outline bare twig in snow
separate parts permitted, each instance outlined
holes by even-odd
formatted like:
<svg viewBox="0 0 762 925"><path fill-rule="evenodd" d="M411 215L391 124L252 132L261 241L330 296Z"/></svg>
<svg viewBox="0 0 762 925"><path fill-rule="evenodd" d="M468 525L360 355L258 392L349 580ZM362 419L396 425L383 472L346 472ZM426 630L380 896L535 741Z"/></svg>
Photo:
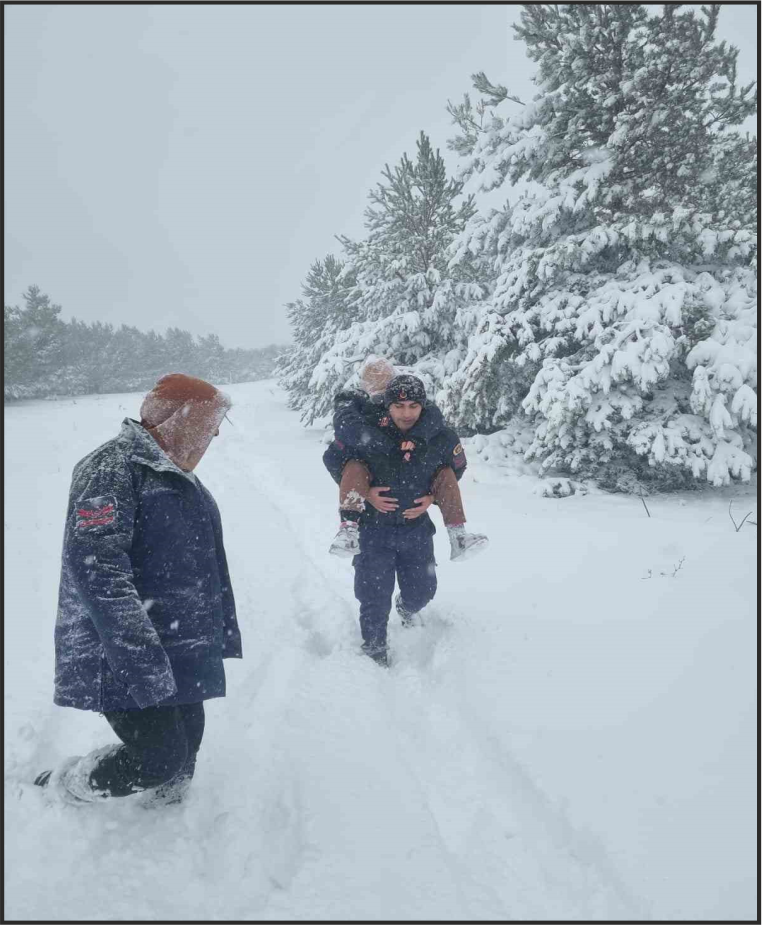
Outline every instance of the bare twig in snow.
<svg viewBox="0 0 762 925"><path fill-rule="evenodd" d="M732 499L729 504L729 515L732 522L735 528L735 532L739 532L741 528L747 520L752 514L752 511L748 512L740 523L741 524L737 524L732 514ZM756 522L748 522L756 526Z"/></svg>
<svg viewBox="0 0 762 925"><path fill-rule="evenodd" d="M649 518L651 517L650 512L646 504L643 494L642 488L641 486L640 494L641 500L648 516Z"/></svg>
<svg viewBox="0 0 762 925"><path fill-rule="evenodd" d="M671 577L675 577L677 573L682 567L684 560L685 562L685 557L682 557L674 568ZM660 577L670 577L668 571L660 571Z"/></svg>

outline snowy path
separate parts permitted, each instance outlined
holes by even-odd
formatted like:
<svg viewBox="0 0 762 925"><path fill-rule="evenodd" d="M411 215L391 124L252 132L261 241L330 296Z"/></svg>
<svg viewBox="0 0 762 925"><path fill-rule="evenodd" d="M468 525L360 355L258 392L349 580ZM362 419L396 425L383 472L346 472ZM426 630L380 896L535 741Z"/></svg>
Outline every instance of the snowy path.
<svg viewBox="0 0 762 925"><path fill-rule="evenodd" d="M464 484L470 521L493 538L489 552L462 567L449 564L443 530L436 535L440 591L421 626L407 631L392 623L395 666L386 674L357 652L359 640L350 565L325 554L335 526L336 489L321 466L319 433L302 429L271 383L233 386L233 421L198 469L220 504L244 640L245 660L228 664L228 698L207 704L207 731L192 797L185 806L148 814L128 799L90 810L44 808L29 780L40 767L113 739L101 717L51 706L52 632L66 491L72 464L137 412L139 396L109 396L29 404L8 409L6 437L6 916L12 918L116 919L624 919L697 917L752 918L754 906L755 627L753 609L753 534L730 534L719 522L728 500L722 496L665 504L655 525L629 500L596 495L554 501L537 498L521 480L474 464ZM708 823L710 841L695 844ZM753 504L748 488L735 493Z"/></svg>

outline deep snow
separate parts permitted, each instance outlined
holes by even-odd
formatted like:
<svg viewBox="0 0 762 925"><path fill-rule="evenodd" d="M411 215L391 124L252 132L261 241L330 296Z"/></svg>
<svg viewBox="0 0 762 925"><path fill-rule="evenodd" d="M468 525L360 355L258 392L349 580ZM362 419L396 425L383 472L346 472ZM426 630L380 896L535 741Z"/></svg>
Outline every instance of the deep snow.
<svg viewBox="0 0 762 925"><path fill-rule="evenodd" d="M473 458L462 484L470 525L492 538L487 553L455 566L436 510L439 595L424 614L425 625L404 631L392 620L395 666L387 673L360 654L351 565L326 553L337 524L336 487L322 467L322 430L303 429L273 382L226 386L236 406L196 472L219 501L244 643L244 661L227 663L229 697L207 704L207 730L191 797L185 806L146 813L131 798L85 809L45 807L31 778L52 763L115 740L101 716L52 706L53 633L63 522L71 470L77 459L116 434L124 416L137 417L142 395L98 396L6 406L5 441L6 918L90 920L107 919L754 919L756 915L756 706L755 525L735 531L726 511L731 497L736 520L757 506L753 486L649 500L650 519L638 498L595 493L560 499L542 498L525 466L496 466Z"/></svg>

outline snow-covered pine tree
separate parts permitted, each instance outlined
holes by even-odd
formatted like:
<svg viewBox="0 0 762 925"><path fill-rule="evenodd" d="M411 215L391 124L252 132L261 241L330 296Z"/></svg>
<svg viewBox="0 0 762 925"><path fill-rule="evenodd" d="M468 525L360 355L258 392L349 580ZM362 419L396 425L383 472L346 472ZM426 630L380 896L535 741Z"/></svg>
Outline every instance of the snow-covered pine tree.
<svg viewBox="0 0 762 925"><path fill-rule="evenodd" d="M502 209L489 208L476 214L451 247L453 266L467 260L477 275L484 294L480 301L462 304L457 310L454 323L459 346L450 355L459 361L458 366L451 370L455 374L436 396L438 401L463 434L488 434L497 430L512 417L527 393L531 383L530 370L513 362L516 348L509 342L499 343L493 336L494 326L503 320L490 308L499 274L495 271L504 264L510 247L512 209L507 202ZM478 382L478 388L461 388L463 371L470 368L471 380Z"/></svg>
<svg viewBox="0 0 762 925"><path fill-rule="evenodd" d="M279 359L276 368L276 376L289 395L288 403L290 408L301 411L304 424L311 424L315 417L323 414L311 383L313 373L321 358L329 348L338 332L348 328L358 316L355 273L340 259L329 253L324 259L313 263L302 286L302 298L286 305L294 343Z"/></svg>
<svg viewBox="0 0 762 925"><path fill-rule="evenodd" d="M462 177L479 175L482 190L531 181L512 209L500 236L498 278L491 298L461 315L470 328L466 359L446 385L445 408L461 426L475 416L496 428L521 409L495 397L495 382L511 368L531 386L521 406L537 425L531 454L550 466L601 476L623 469L658 476L664 486L703 477L715 484L747 478L756 464L756 146L732 129L756 111L756 85L736 85L737 50L714 40L720 5L692 9L669 3L658 11L639 4L525 5L516 32L539 67L536 99L506 119L496 112L510 98L505 88L492 86L482 73L474 81L492 115L480 126L467 105L460 110L458 149L469 158ZM472 223L457 246L465 254L485 226Z"/></svg>
<svg viewBox="0 0 762 925"><path fill-rule="evenodd" d="M6 398L32 398L48 394L60 385L60 370L63 358L65 324L60 320L61 306L52 303L49 296L41 291L39 286L31 285L23 295L25 304L24 308L5 306L4 315L5 330L4 345L4 393Z"/></svg>
<svg viewBox="0 0 762 925"><path fill-rule="evenodd" d="M24 390L24 377L26 370L26 363L31 347L29 340L25 335L25 327L22 310L17 306L4 305L4 400L25 397Z"/></svg>
<svg viewBox="0 0 762 925"><path fill-rule="evenodd" d="M217 384L222 384L230 381L226 374L226 352L217 335L213 333L198 338L198 355L203 378Z"/></svg>
<svg viewBox="0 0 762 925"><path fill-rule="evenodd" d="M125 391L137 391L143 387L146 375L140 370L143 362L145 336L136 327L123 324L111 331L103 352L108 365L105 387L103 391L117 389Z"/></svg>
<svg viewBox="0 0 762 925"><path fill-rule="evenodd" d="M164 341L162 336L152 329L145 336L141 356L141 369L144 370L150 387L163 375L168 371L165 365L164 352Z"/></svg>
<svg viewBox="0 0 762 925"><path fill-rule="evenodd" d="M417 142L417 155L414 161L405 154L393 169L386 165L378 186L369 194L370 204L364 214L368 237L359 243L340 237L356 279L358 321L334 337L315 368L310 381L311 398L309 406L314 417L329 412L336 392L346 385L368 354L387 357L404 367L414 367L430 387L437 388L461 360L454 321L458 305L482 296L483 288L475 282L473 269L465 258L450 269L448 248L475 212L472 197L462 197L462 183L448 177L444 161L423 131Z"/></svg>
<svg viewBox="0 0 762 925"><path fill-rule="evenodd" d="M167 372L183 371L190 375L197 376L201 375L197 344L193 334L186 330L175 327L168 327L163 340L163 359L164 367Z"/></svg>

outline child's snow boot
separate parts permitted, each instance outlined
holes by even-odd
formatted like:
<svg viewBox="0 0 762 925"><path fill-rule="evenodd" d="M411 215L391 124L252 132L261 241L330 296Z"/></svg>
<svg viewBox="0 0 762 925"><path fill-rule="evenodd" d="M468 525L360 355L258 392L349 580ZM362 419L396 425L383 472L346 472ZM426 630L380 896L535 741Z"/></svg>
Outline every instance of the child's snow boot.
<svg viewBox="0 0 762 925"><path fill-rule="evenodd" d="M352 557L360 553L359 538L359 524L353 521L343 521L329 549L329 553L341 557Z"/></svg>
<svg viewBox="0 0 762 925"><path fill-rule="evenodd" d="M450 561L463 561L476 555L488 546L489 542L487 535L466 533L464 524L448 526L447 529L451 545Z"/></svg>

